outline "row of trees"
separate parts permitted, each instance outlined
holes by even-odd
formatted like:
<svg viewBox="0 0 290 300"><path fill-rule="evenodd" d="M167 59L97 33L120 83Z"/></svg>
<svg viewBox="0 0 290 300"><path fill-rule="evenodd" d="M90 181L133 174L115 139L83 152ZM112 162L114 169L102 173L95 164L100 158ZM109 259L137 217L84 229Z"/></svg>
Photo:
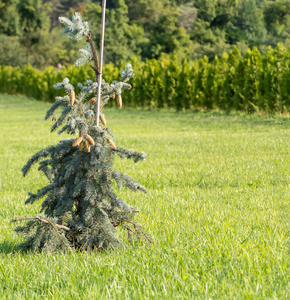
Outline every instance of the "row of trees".
<svg viewBox="0 0 290 300"><path fill-rule="evenodd" d="M133 88L130 93L124 92L124 105L128 107L173 108L178 110L199 108L206 109L219 108L225 110L241 110L250 112L259 110L271 112L278 111L282 112L290 110L290 48L286 49L283 45L278 45L275 49L269 48L262 56L258 49L248 50L244 58L235 46L229 55L224 53L220 59L216 57L211 63L207 57L190 62L184 59L181 63L176 56L163 55L158 60L152 59L145 62L132 62L136 76L132 81ZM50 67L42 71L33 68L29 65L22 67L0 66L0 92L21 93L39 99L53 101L57 93L53 88L53 84L64 77L68 76L75 87L84 78L90 78L94 76L93 71L87 66L78 69L74 66L61 69L58 75L54 67ZM105 66L103 72L105 81L110 82L120 74L120 68L110 63Z"/></svg>
<svg viewBox="0 0 290 300"><path fill-rule="evenodd" d="M108 0L108 8L106 22L105 59L107 63L111 62L120 66L121 60L132 60L133 56L144 61L147 58L158 58L164 53L175 55L181 58L198 59L206 55L210 61L217 55L221 56L225 52L229 53L235 45L242 54L246 54L248 48L257 47L263 54L269 46L275 47L279 43L283 43L286 47L290 46L290 0L284 0L140 0ZM93 33L97 46L99 42L101 9L100 0L0 0L0 65L23 65L29 63L38 68L43 68L49 65L55 65L59 62L66 65L71 64L78 55L75 43L61 39L59 33L62 29L58 26L57 19L61 14L71 17L73 10L81 12L94 29Z"/></svg>

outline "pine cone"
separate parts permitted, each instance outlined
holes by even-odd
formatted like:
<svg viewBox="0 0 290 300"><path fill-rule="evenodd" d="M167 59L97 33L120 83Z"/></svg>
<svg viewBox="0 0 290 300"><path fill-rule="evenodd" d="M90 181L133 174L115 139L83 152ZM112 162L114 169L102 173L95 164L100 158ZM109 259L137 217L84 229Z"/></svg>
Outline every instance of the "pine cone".
<svg viewBox="0 0 290 300"><path fill-rule="evenodd" d="M74 104L75 100L75 94L74 90L71 90L70 93L70 105L72 106Z"/></svg>
<svg viewBox="0 0 290 300"><path fill-rule="evenodd" d="M92 105L95 104L96 100L97 102L97 97L95 97L91 98L88 102L88 104Z"/></svg>
<svg viewBox="0 0 290 300"><path fill-rule="evenodd" d="M100 115L100 118L103 125L106 126L106 120L104 115Z"/></svg>
<svg viewBox="0 0 290 300"><path fill-rule="evenodd" d="M112 140L110 139L108 139L108 141L112 148L116 150L116 146Z"/></svg>
<svg viewBox="0 0 290 300"><path fill-rule="evenodd" d="M80 151L82 151L85 144L83 141L80 143L79 150Z"/></svg>
<svg viewBox="0 0 290 300"><path fill-rule="evenodd" d="M122 108L120 107L122 107L122 98L120 94L119 93L116 97L118 107Z"/></svg>
<svg viewBox="0 0 290 300"><path fill-rule="evenodd" d="M81 136L77 138L72 145L73 147L77 146L82 142L83 138L82 136Z"/></svg>
<svg viewBox="0 0 290 300"><path fill-rule="evenodd" d="M86 137L87 141L93 146L95 145L95 143L93 139L90 135L87 134Z"/></svg>
<svg viewBox="0 0 290 300"><path fill-rule="evenodd" d="M90 99L87 103L91 105L94 105L96 103L97 99L97 97L94 97ZM101 100L99 104L99 109L101 109Z"/></svg>
<svg viewBox="0 0 290 300"><path fill-rule="evenodd" d="M88 141L89 140L85 140L85 145L88 153L89 151L90 153L90 145Z"/></svg>

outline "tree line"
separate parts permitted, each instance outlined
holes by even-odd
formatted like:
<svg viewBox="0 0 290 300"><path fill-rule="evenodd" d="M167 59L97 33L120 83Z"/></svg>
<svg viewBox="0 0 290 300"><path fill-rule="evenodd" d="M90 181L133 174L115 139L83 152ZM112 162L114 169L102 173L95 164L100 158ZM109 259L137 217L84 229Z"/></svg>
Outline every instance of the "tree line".
<svg viewBox="0 0 290 300"><path fill-rule="evenodd" d="M129 92L124 91L123 96L124 107L169 108L173 108L177 110L190 109L221 109L227 111L234 110L252 112L256 111L289 113L290 107L290 48L286 49L283 45L279 45L274 49L270 47L262 55L256 46L243 56L236 46L229 54L225 53L218 59L217 55L211 62L207 56L190 62L186 60L181 61L176 55L163 55L158 59L152 59L141 62L136 59L132 63L136 76L132 80L133 89ZM53 87L54 82L60 82L62 78L67 77L74 86L84 78L94 78L94 71L88 66L77 68L73 65L62 69L57 73L55 67L49 67L41 71L28 65L22 67L0 66L0 92L7 92L13 94L20 93L41 100L53 102L58 93ZM126 62L121 67L110 63L105 66L103 72L104 79L109 82L118 77ZM116 102L109 103L112 107Z"/></svg>
<svg viewBox="0 0 290 300"><path fill-rule="evenodd" d="M279 42L288 48L290 44L290 0L284 0L140 0L108 0L107 6L105 52L105 62L120 65L121 61L136 59L143 61L147 59L158 59L164 53L186 60L201 59L205 54L210 61L214 61L216 55L221 57L224 52L230 53L235 46L242 55L246 55L248 48L256 47L261 53L265 53L270 45L273 49ZM99 45L101 8L101 0L0 0L0 65L22 66L29 63L34 67L41 69L59 63L66 65L73 63L78 55L77 51L80 45L66 39L58 33L62 30L56 21L59 16L71 16L74 11L79 11L94 29L93 34L97 46Z"/></svg>

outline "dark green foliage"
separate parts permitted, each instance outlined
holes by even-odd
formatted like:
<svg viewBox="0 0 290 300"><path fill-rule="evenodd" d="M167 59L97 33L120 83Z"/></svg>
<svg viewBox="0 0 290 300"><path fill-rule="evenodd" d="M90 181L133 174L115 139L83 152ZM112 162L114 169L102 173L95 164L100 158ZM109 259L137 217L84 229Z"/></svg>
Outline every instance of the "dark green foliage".
<svg viewBox="0 0 290 300"><path fill-rule="evenodd" d="M269 40L270 45L274 46L278 42L284 39L285 44L289 45L290 31L290 0L281 0L279 1L269 1L267 6L265 6L264 13L264 18L267 29L271 36Z"/></svg>
<svg viewBox="0 0 290 300"><path fill-rule="evenodd" d="M0 34L0 60L2 65L8 65L16 67L17 66L22 66L28 63L29 61L26 55L24 48L22 47L18 38L14 36L11 36Z"/></svg>
<svg viewBox="0 0 290 300"><path fill-rule="evenodd" d="M124 0L118 0L118 4L116 8L108 10L106 17L106 36L105 40L106 48L105 62L111 62L115 64L119 64L123 60L127 61L134 55L140 57L141 51L140 45L144 40L143 36L144 32L143 28L134 24L129 24L128 12L128 8ZM95 24L96 20L100 20L95 16L100 16L101 10L100 6L94 5L90 5L88 9L89 20L91 24ZM100 36L101 28L97 25L94 33L96 44L99 45Z"/></svg>
<svg viewBox="0 0 290 300"><path fill-rule="evenodd" d="M270 1L264 0L177 0L113 0L107 2L106 33L105 40L106 48L105 63L112 62L118 66L122 66L122 61L135 58L144 61L148 58L158 58L164 53L171 55L177 54L179 58L190 60L195 59L201 59L205 54L212 62L216 56L221 57L224 52L230 53L235 45L244 56L249 48L257 47L261 53L265 53L268 46L275 47L280 43L287 47L290 45L290 20L289 16L290 6L289 0ZM77 11L85 15L87 19L94 28L93 35L98 47L100 34L101 0L0 0L0 34L10 37L18 44L15 51L11 48L6 57L0 53L0 65L23 65L28 62L35 67L43 69L48 66L60 63L67 65L75 61L77 50L74 43L60 39L57 24L57 19L60 14L71 15L72 11ZM19 58L20 53L24 53L21 58Z"/></svg>
<svg viewBox="0 0 290 300"><path fill-rule="evenodd" d="M20 18L20 22L24 32L26 32L38 31L36 30L42 27L42 19L41 0L22 0L18 3L18 7L17 7Z"/></svg>
<svg viewBox="0 0 290 300"><path fill-rule="evenodd" d="M0 26L0 34L4 34L10 36L18 35L20 31L20 27L19 16L16 6L18 2L18 0L0 0L0 21L1 19Z"/></svg>

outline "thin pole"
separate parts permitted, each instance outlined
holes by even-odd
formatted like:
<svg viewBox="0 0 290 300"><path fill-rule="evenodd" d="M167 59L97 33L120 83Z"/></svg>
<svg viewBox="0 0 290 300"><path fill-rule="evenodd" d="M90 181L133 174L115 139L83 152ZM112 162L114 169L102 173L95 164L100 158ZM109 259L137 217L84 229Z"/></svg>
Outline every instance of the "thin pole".
<svg viewBox="0 0 290 300"><path fill-rule="evenodd" d="M96 107L96 126L99 126L99 120L101 96L101 90L102 76L103 56L104 43L105 23L105 16L106 4L106 0L103 0L102 3L102 25L101 32L100 51L99 68L98 73L99 71L98 82L97 98Z"/></svg>

